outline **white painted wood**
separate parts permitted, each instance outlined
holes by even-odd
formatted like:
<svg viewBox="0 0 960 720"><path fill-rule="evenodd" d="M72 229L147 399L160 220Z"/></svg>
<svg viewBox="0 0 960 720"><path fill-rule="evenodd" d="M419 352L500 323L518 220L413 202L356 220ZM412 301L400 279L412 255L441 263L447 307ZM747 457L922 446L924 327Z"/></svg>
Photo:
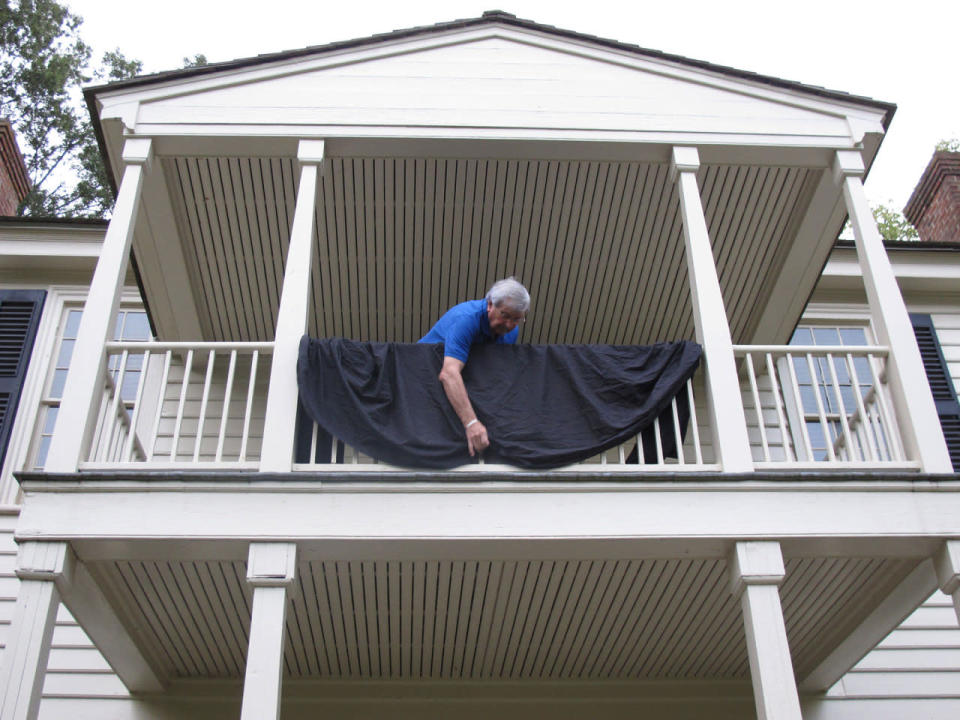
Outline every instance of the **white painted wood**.
<svg viewBox="0 0 960 720"><path fill-rule="evenodd" d="M724 472L750 472L753 466L746 429L747 425L740 394L730 332L696 180L696 172L700 165L696 147L673 147L671 170L680 196L688 273L697 340L703 345L706 369L706 384L716 453Z"/></svg>
<svg viewBox="0 0 960 720"><path fill-rule="evenodd" d="M47 462L47 470L65 472L76 471L87 448L92 430L92 415L99 400L105 363L104 343L108 341L123 289L139 203L144 174L149 171L152 155L151 140L144 138L129 138L124 147L124 161L126 165L109 227L106 234L81 321Z"/></svg>
<svg viewBox="0 0 960 720"><path fill-rule="evenodd" d="M247 582L254 587L250 626L250 635L245 673L241 720L262 720L266 718L279 719L283 668L284 631L287 603L287 586L294 581L296 570L296 545L289 543L251 543L248 560Z"/></svg>
<svg viewBox="0 0 960 720"><path fill-rule="evenodd" d="M834 684L910 614L935 588L936 582L933 565L930 561L924 561L901 582L861 624L826 658L800 681L800 689L811 692L824 692Z"/></svg>
<svg viewBox="0 0 960 720"><path fill-rule="evenodd" d="M864 192L861 177L864 173L863 161L857 151L837 151L834 160L834 177L842 189L849 216L854 229L857 252L875 330L879 341L890 349L886 375L893 395L906 449L910 458L920 461L926 472L951 472L952 468L908 313Z"/></svg>
<svg viewBox="0 0 960 720"><path fill-rule="evenodd" d="M801 713L778 588L785 574L782 557L778 542L736 542L731 557L730 581L732 592L740 597L758 720L801 720Z"/></svg>
<svg viewBox="0 0 960 720"><path fill-rule="evenodd" d="M145 657L123 624L119 621L115 611L103 591L94 580L82 562L75 561L72 571L56 581L63 602L116 674L130 692L158 692L164 689L165 682Z"/></svg>
<svg viewBox="0 0 960 720"><path fill-rule="evenodd" d="M310 286L312 269L315 210L318 174L323 163L324 145L322 141L301 141L298 152L301 172L297 203L287 256L282 295L277 320L276 337L267 402L263 451L261 458L261 470L265 472L282 472L291 470L292 463L298 393L296 366L300 339L306 329L310 304Z"/></svg>
<svg viewBox="0 0 960 720"><path fill-rule="evenodd" d="M21 545L18 551L17 574L21 579L15 612L11 622L11 631L0 664L0 716L5 720L36 720L57 610L60 598L55 581L65 573L71 573L73 562L68 545L62 542L52 543L40 543L28 542Z"/></svg>
<svg viewBox="0 0 960 720"><path fill-rule="evenodd" d="M942 591L952 598L953 606L960 622L960 540L947 540L937 555L935 561L938 581Z"/></svg>

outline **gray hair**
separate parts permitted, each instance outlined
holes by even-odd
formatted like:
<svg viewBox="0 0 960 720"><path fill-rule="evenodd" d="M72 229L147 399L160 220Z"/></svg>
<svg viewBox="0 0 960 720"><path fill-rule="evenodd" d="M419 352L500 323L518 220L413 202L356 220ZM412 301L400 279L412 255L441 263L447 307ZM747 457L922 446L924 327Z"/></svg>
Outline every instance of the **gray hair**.
<svg viewBox="0 0 960 720"><path fill-rule="evenodd" d="M515 311L526 313L530 305L530 295L526 288L512 276L505 279L500 280L493 284L486 295L486 300L496 307L506 303Z"/></svg>

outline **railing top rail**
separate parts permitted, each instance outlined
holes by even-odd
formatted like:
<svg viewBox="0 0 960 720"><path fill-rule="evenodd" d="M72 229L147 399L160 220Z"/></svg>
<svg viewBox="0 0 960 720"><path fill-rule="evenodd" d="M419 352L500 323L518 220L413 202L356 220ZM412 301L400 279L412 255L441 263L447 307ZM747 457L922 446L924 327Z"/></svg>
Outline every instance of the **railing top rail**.
<svg viewBox="0 0 960 720"><path fill-rule="evenodd" d="M833 354L838 355L886 355L889 351L888 346L872 345L864 345L860 346L850 345L733 345L734 355L744 355L748 353L803 354L809 353L819 355Z"/></svg>
<svg viewBox="0 0 960 720"><path fill-rule="evenodd" d="M274 346L274 342L199 342L181 341L173 342L151 341L110 341L105 344L106 349L114 351L131 350L215 350L219 351L242 350L271 352Z"/></svg>

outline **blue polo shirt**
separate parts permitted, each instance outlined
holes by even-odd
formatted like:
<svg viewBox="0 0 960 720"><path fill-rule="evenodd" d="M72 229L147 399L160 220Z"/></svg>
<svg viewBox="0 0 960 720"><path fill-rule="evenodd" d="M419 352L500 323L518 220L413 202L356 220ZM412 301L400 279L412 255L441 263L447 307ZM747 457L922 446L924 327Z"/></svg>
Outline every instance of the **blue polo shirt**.
<svg viewBox="0 0 960 720"><path fill-rule="evenodd" d="M424 343L444 343L444 356L453 357L466 364L471 345L475 343L487 343L512 344L516 342L519 332L519 326L504 335L495 338L490 329L486 299L463 302L449 309L436 323L433 327L419 342Z"/></svg>

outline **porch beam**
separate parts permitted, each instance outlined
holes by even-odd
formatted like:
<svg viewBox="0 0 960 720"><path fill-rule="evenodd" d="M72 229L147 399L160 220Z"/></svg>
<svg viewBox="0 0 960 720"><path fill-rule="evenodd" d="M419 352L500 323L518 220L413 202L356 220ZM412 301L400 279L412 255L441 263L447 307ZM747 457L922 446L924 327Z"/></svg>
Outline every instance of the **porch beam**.
<svg viewBox="0 0 960 720"><path fill-rule="evenodd" d="M893 271L863 189L864 164L859 151L836 151L833 165L834 179L841 186L849 217L854 230L856 250L875 332L880 343L889 347L886 375L896 405L898 426L909 458L919 461L925 473L951 473L952 466L934 402L909 316Z"/></svg>
<svg viewBox="0 0 960 720"><path fill-rule="evenodd" d="M960 539L946 541L937 555L935 560L938 582L941 590L952 598L954 608L960 623Z"/></svg>
<svg viewBox="0 0 960 720"><path fill-rule="evenodd" d="M731 592L740 597L753 687L758 720L801 720L800 707L778 588L785 575L784 565L779 543L771 541L736 542L731 556L730 571Z"/></svg>
<svg viewBox="0 0 960 720"><path fill-rule="evenodd" d="M93 430L92 414L100 398L106 365L105 342L109 340L123 290L145 173L149 172L153 155L151 138L133 138L126 139L123 152L125 167L112 217L105 236L80 323L45 468L55 472L76 472L88 447Z"/></svg>
<svg viewBox="0 0 960 720"><path fill-rule="evenodd" d="M298 150L298 159L301 165L301 175L291 233L276 327L276 332L267 400L260 466L261 472L289 472L292 468L298 397L297 362L300 340L307 327L310 302L310 284L313 254L312 250L318 177L324 158L324 142L320 140L301 140Z"/></svg>
<svg viewBox="0 0 960 720"><path fill-rule="evenodd" d="M284 630L287 600L287 587L294 581L296 569L296 545L291 543L250 543L246 581L254 587L249 641L242 701L241 720L254 720L279 719L280 713L283 666Z"/></svg>
<svg viewBox="0 0 960 720"><path fill-rule="evenodd" d="M696 147L673 147L671 159L671 179L676 182L680 200L693 314L697 340L703 347L706 383L715 453L724 473L752 472L753 464L730 331L696 178L696 173L701 165Z"/></svg>
<svg viewBox="0 0 960 720"><path fill-rule="evenodd" d="M29 542L21 544L18 550L16 573L20 580L19 592L8 638L0 666L0 715L3 720L33 720L37 717L60 596L56 584L58 579L72 571L73 558L66 542Z"/></svg>

